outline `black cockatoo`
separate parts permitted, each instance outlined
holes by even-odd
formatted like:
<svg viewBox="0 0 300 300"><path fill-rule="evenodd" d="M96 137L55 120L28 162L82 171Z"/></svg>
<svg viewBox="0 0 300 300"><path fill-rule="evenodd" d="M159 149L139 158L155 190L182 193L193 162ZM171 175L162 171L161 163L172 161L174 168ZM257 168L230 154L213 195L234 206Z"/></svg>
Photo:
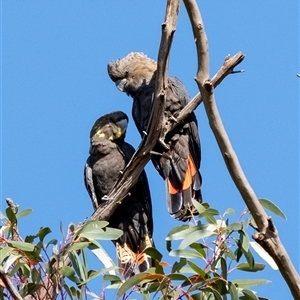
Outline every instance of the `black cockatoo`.
<svg viewBox="0 0 300 300"><path fill-rule="evenodd" d="M93 203L95 210L102 201L102 197L108 195L123 170L135 151L133 147L124 141L125 136L128 123L128 116L120 110L103 116L98 119L93 126L90 133L90 154L85 165L84 176L85 185ZM152 236L153 234L153 224L151 198L147 177L144 170L139 177L138 181L130 191L130 193L117 208L108 221L110 227L121 229L124 233L118 240L114 241L116 247L119 267L124 278L131 276L140 272L144 271L153 265L152 259L142 252L149 247L154 247Z"/></svg>
<svg viewBox="0 0 300 300"><path fill-rule="evenodd" d="M192 198L202 203L201 186L202 179L199 170L200 166L201 154L200 142L196 117L193 112L184 122L175 128L172 132L168 133L164 142L168 146L169 150L158 142L153 150L152 161L161 176L166 180L167 190L167 206L170 214L175 218L184 221L189 220L196 212L191 200ZM130 53L126 57L117 60L108 64L108 73L110 77L115 83L118 89L130 95L133 99L132 114L137 128L142 136L146 132L148 123L150 116L155 88L155 80L157 63L142 53ZM184 86L178 78L169 76L166 91L166 99L164 117L167 121L175 118L183 107L189 102L190 98Z"/></svg>

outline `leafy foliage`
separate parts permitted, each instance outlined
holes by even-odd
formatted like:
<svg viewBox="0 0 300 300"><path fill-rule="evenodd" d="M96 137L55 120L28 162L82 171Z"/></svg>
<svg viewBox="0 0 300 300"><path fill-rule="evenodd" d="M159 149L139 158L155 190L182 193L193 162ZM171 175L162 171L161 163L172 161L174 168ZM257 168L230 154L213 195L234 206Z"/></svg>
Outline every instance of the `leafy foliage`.
<svg viewBox="0 0 300 300"><path fill-rule="evenodd" d="M24 240L19 236L17 227L19 218L29 215L31 210L27 209L15 214L10 207L6 209L6 214L1 213L4 224L1 228L0 269L1 267L0 299L14 299L11 290L5 281L3 275L11 281L22 299L34 299L49 294L54 299L85 299L89 295L94 299L104 299L106 289L116 289L116 296L126 299L133 293L137 291L143 295L143 299L150 299L151 294L160 299L223 299L226 295L232 299L265 299L257 297L253 287L270 283L264 279L231 279L233 273L240 271L252 273L262 271L266 265L254 261L253 250L257 251L260 256L267 261L270 257L266 253L262 254L249 238L247 231L252 218L245 211L237 221L230 223L228 216L234 216L234 210L229 208L222 215L206 203L202 204L195 203L200 216L195 216L189 224L180 225L173 228L166 238L166 247L170 255L178 259L171 265L163 260L163 256L157 249L149 248L145 252L156 261L155 267L144 272L137 274L124 282L119 273L117 267L98 241L116 239L122 234L120 230L109 228L106 221L88 221L77 226L70 224L66 235L63 241L58 243L56 239L46 241L51 231L50 227L40 228L36 234L26 236ZM88 263L89 252L94 254L103 264L103 268L99 270L88 269ZM104 288L101 295L89 291L88 286L91 280L102 280ZM64 232L62 224L60 232Z"/></svg>

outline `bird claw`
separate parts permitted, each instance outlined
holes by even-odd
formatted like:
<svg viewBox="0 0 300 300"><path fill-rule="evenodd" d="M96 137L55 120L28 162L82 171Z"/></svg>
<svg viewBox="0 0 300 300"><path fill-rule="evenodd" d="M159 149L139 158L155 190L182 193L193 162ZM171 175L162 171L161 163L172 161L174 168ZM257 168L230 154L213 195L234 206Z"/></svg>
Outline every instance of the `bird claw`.
<svg viewBox="0 0 300 300"><path fill-rule="evenodd" d="M164 141L164 139L160 137L158 140L161 145L167 150L171 149L170 148L169 145L167 145Z"/></svg>
<svg viewBox="0 0 300 300"><path fill-rule="evenodd" d="M173 121L176 123L178 123L177 118L175 118L172 114L170 117L172 120Z"/></svg>
<svg viewBox="0 0 300 300"><path fill-rule="evenodd" d="M108 195L104 195L101 199L101 200L106 201L108 201L110 198L109 199Z"/></svg>

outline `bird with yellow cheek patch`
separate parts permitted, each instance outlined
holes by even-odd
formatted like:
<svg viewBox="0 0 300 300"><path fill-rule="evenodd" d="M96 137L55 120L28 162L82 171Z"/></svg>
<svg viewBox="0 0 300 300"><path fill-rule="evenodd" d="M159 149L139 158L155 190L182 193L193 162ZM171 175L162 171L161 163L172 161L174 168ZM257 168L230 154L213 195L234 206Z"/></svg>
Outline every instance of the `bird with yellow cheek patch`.
<svg viewBox="0 0 300 300"><path fill-rule="evenodd" d="M98 119L93 126L90 133L90 155L87 160L84 171L84 179L85 185L93 204L95 210L102 201L110 201L103 199L111 190L135 151L133 147L124 141L128 122L128 116L120 110L103 116ZM151 258L143 252L146 248L154 247L153 237L153 223L151 197L147 177L144 170L139 177L138 181L132 188L127 196L112 214L108 221L110 227L121 229L124 234L118 239L114 243L116 247L119 266L124 279L138 273L144 271L153 266L153 262Z"/></svg>

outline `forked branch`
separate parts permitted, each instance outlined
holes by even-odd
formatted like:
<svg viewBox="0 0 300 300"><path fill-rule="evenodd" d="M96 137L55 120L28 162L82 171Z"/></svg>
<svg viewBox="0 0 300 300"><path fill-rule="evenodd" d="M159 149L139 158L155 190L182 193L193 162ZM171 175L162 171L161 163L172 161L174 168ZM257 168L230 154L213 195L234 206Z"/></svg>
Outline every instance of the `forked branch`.
<svg viewBox="0 0 300 300"><path fill-rule="evenodd" d="M165 91L167 76L167 64L172 41L176 26L177 18L179 10L180 0L168 0L166 11L165 20L162 26L162 34L158 57L158 64L156 80L156 85L154 97L154 101L148 127L148 134L143 139L136 152L124 170L123 174L116 183L114 187L107 197L108 201L101 203L90 219L98 219L107 220L112 214L121 202L127 195L131 187L136 183L139 176L147 163L151 157L150 151L151 151L159 138L161 133L165 99Z"/></svg>

